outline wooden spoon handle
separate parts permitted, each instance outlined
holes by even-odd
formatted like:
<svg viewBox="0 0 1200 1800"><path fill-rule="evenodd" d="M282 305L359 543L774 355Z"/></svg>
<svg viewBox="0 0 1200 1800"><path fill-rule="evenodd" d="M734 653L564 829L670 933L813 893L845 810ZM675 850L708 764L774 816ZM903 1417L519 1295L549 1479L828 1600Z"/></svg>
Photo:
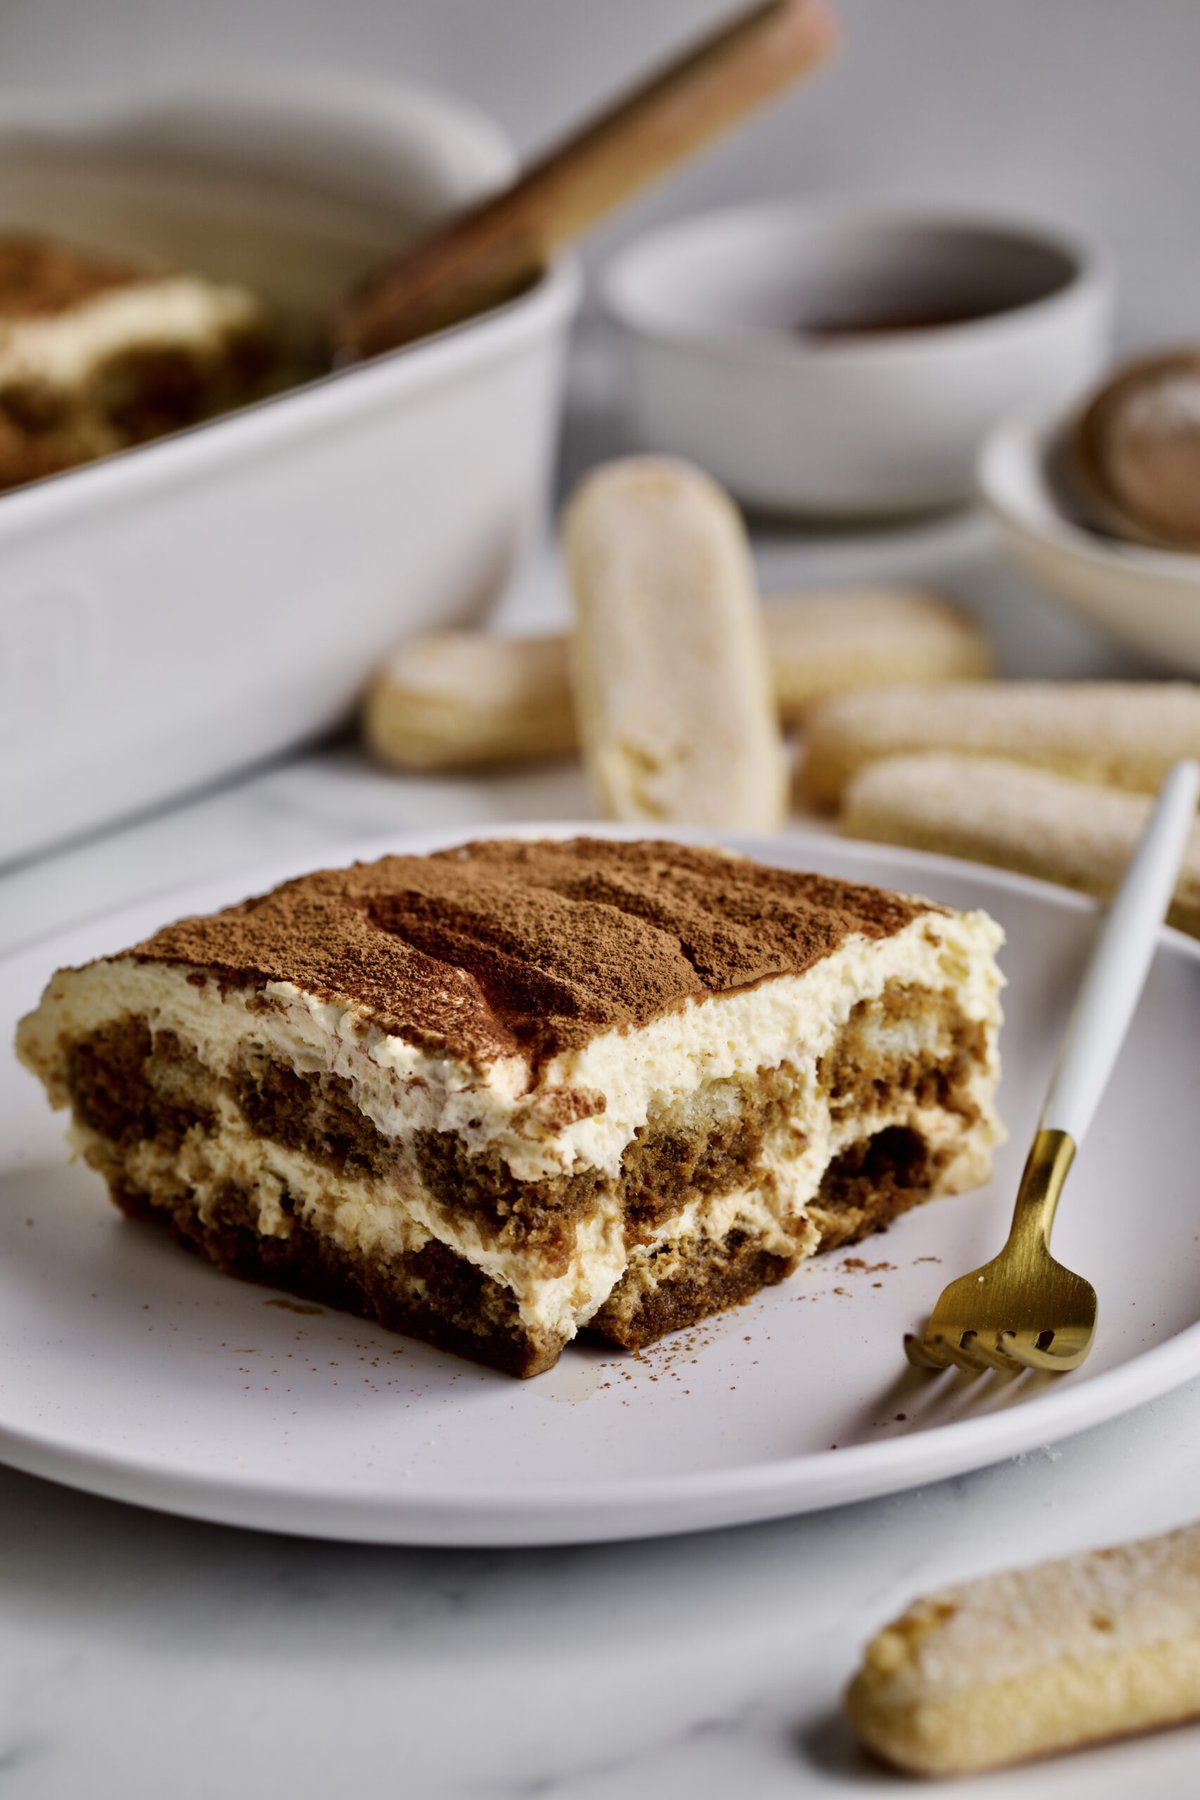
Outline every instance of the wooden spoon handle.
<svg viewBox="0 0 1200 1800"><path fill-rule="evenodd" d="M369 357L460 321L516 294L536 280L555 250L585 233L596 221L821 61L836 41L835 23L821 0L768 0L685 55L541 159L511 186L403 250L352 294L334 318L334 338L342 358Z"/></svg>

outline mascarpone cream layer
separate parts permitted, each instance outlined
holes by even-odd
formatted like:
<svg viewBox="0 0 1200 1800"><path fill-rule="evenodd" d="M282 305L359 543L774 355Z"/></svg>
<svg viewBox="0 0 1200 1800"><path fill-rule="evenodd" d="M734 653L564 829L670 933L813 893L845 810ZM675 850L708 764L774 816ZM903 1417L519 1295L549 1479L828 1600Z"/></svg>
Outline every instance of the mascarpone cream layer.
<svg viewBox="0 0 1200 1800"><path fill-rule="evenodd" d="M294 1215L351 1254L374 1260L417 1251L432 1239L510 1290L526 1327L569 1341L607 1299L630 1266L642 1263L666 1246L723 1239L738 1226L765 1249L783 1256L807 1256L817 1248L817 1231L803 1215L830 1160L857 1141L900 1123L918 1129L935 1152L953 1141L958 1154L938 1179L937 1192L951 1193L986 1179L993 1136L985 1119L964 1134L961 1122L936 1109L900 1105L830 1128L828 1112L798 1122L813 1128L807 1153L787 1169L787 1177L694 1200L665 1222L651 1241L630 1247L625 1240L623 1210L615 1190L599 1195L594 1210L578 1224L570 1263L561 1273L546 1273L527 1252L496 1247L460 1211L450 1217L424 1185L416 1161L387 1180L341 1174L299 1150L254 1135L230 1102L224 1102L219 1135L195 1127L171 1149L147 1140L122 1153L123 1176L153 1192L160 1181L168 1190L185 1181L202 1218L223 1201L229 1180L257 1207L259 1234L286 1237ZM103 1170L113 1154L103 1139L77 1125L71 1134L76 1149Z"/></svg>
<svg viewBox="0 0 1200 1800"><path fill-rule="evenodd" d="M211 283L193 276L179 274L109 289L60 313L0 323L0 387L30 383L68 389L85 386L96 370L112 357L137 347L175 347L204 350L231 333L254 328L262 322L262 308L253 294L234 284Z"/></svg>
<svg viewBox="0 0 1200 1800"><path fill-rule="evenodd" d="M855 934L805 972L683 1005L635 1030L604 1032L579 1049L562 1053L535 1073L523 1056L508 1056L481 1068L431 1052L375 1026L361 1007L318 998L285 981L267 985L268 1011L250 989L220 992L216 981L184 967L119 958L55 976L37 1010L22 1025L18 1046L62 1102L66 1096L57 1066L59 1034L80 1035L128 1014L144 1016L153 1030L174 1030L194 1046L206 1066L223 1075L251 1047L303 1073L331 1073L346 1079L358 1108L390 1139L421 1129L455 1133L472 1153L497 1150L518 1180L538 1180L592 1166L615 1175L625 1150L647 1120L712 1081L749 1076L785 1061L797 1071L802 1088L817 1090L817 1066L860 1001L876 998L890 982L953 995L962 1016L985 1027L987 1054L977 1093L994 1142L998 1132L992 1106L1001 978L993 957L1004 935L986 913L946 914L931 911L883 940ZM930 1028L918 1005L912 1015L880 1026L879 1048L898 1049Z"/></svg>
<svg viewBox="0 0 1200 1800"><path fill-rule="evenodd" d="M294 1215L347 1252L374 1260L415 1252L431 1241L437 1241L510 1291L527 1328L569 1341L607 1299L629 1266L622 1210L611 1193L577 1226L574 1254L562 1274L541 1273L529 1254L496 1249L461 1213L451 1220L425 1188L414 1165L393 1186L367 1177L344 1177L300 1151L255 1136L238 1120L224 1120L219 1137L194 1128L179 1146L167 1150L149 1139L131 1148L122 1157L124 1177L152 1192L160 1182L169 1190L185 1180L202 1219L224 1200L229 1180L257 1207L259 1235L287 1237ZM640 1253L643 1257L669 1244L706 1236L721 1239L739 1225L767 1248L787 1256L815 1249L816 1231L801 1219L786 1219L767 1186L707 1197L682 1209ZM112 1152L87 1128L73 1128L73 1147L102 1169ZM291 1215L281 1205L286 1193Z"/></svg>

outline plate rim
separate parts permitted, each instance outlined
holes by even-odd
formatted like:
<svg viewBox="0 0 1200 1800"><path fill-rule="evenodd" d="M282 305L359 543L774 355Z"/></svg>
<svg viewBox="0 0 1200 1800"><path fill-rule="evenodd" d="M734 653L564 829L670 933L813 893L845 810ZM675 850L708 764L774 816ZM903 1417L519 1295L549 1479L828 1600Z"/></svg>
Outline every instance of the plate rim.
<svg viewBox="0 0 1200 1800"><path fill-rule="evenodd" d="M1200 1320L1075 1388L1057 1386L1012 1409L932 1425L902 1438L681 1474L527 1485L491 1481L484 1497L456 1485L361 1497L346 1485L228 1476L171 1467L149 1453L74 1447L53 1434L6 1424L0 1397L0 1463L83 1491L211 1523L344 1541L416 1546L530 1546L650 1538L778 1519L902 1491L983 1467L1112 1420L1200 1374ZM480 838L584 835L615 838L645 837L645 829L586 821L541 821L406 829L333 844L331 861L303 852L140 893L14 945L0 959L0 986L7 988L45 948L86 936L152 905L224 904L302 871L390 853L412 853ZM980 863L794 826L774 837L663 827L655 835L681 842L719 842L769 861L773 847L850 858L881 867L898 859L920 871L979 880L986 889L1024 895L1064 912L1097 913L1098 902L1069 888ZM1160 946L1200 964L1200 942L1166 925L1160 927Z"/></svg>

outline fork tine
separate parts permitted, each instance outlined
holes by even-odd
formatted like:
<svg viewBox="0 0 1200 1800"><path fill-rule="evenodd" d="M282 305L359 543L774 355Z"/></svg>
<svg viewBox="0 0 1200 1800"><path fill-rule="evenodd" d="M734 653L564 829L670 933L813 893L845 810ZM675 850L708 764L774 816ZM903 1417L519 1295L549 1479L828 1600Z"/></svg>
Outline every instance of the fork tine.
<svg viewBox="0 0 1200 1800"><path fill-rule="evenodd" d="M903 1340L905 1353L911 1365L921 1370L944 1370L951 1365L942 1340L905 1332Z"/></svg>
<svg viewBox="0 0 1200 1800"><path fill-rule="evenodd" d="M950 1367L954 1368L958 1374L965 1376L972 1380L988 1372L987 1366L980 1360L972 1360L969 1352L964 1353L959 1345L947 1345L946 1349Z"/></svg>
<svg viewBox="0 0 1200 1800"><path fill-rule="evenodd" d="M1074 1351L1056 1353L1052 1350L1042 1348L1022 1335L1009 1331L998 1334L998 1341L1004 1353L1024 1369L1036 1372L1062 1373L1074 1367L1082 1361L1087 1352L1087 1344Z"/></svg>
<svg viewBox="0 0 1200 1800"><path fill-rule="evenodd" d="M1026 1343L1022 1344L1013 1331L999 1333L999 1339L1008 1355L1022 1368L1029 1371L1035 1371L1046 1365L1032 1359L1044 1353L1039 1353Z"/></svg>
<svg viewBox="0 0 1200 1800"><path fill-rule="evenodd" d="M1000 1347L992 1348L974 1329L961 1332L958 1343L948 1345L950 1354L959 1365L973 1372L999 1371L1011 1374L1016 1366Z"/></svg>
<svg viewBox="0 0 1200 1800"><path fill-rule="evenodd" d="M943 1371L952 1367L962 1374L974 1375L996 1369L1012 1372L1017 1366L997 1352L992 1352L978 1345L972 1332L948 1335L935 1330L928 1330L923 1337L905 1333L904 1346L908 1359L913 1366L921 1369Z"/></svg>
<svg viewBox="0 0 1200 1800"><path fill-rule="evenodd" d="M1024 1372L1025 1367L1000 1340L1000 1334L996 1333L990 1343L986 1344L977 1339L975 1346L976 1353L985 1358L991 1368L999 1372L1011 1376L1019 1375Z"/></svg>

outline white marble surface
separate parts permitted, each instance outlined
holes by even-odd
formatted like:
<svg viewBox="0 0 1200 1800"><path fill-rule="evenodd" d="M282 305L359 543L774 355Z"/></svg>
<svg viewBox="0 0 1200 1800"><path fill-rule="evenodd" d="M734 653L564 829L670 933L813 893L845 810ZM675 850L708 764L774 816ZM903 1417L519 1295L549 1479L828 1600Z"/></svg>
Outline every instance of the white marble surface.
<svg viewBox="0 0 1200 1800"><path fill-rule="evenodd" d="M427 1800L767 1800L802 1795L889 1795L903 1786L860 1758L838 1716L839 1694L865 1636L919 1588L1005 1563L1178 1523L1194 1500L1200 1456L1195 1390L1187 1390L1116 1425L990 1471L911 1494L798 1521L670 1542L542 1552L416 1552L335 1547L196 1526L77 1496L13 1474L0 1474L0 1790L10 1800L62 1800L71 1795L210 1800L217 1794L286 1800L333 1794ZM1192 1795L1200 1730L1190 1729L1089 1753L1028 1772L940 1786L938 1794L994 1800L1125 1800L1136 1788L1170 1797Z"/></svg>
<svg viewBox="0 0 1200 1800"><path fill-rule="evenodd" d="M1109 1426L968 1478L802 1520L669 1542L541 1552L436 1553L337 1547L199 1526L99 1501L0 1469L0 1793L4 1800L187 1800L383 1796L397 1800L772 1800L775 1796L889 1794L903 1787L860 1758L838 1716L838 1698L865 1637L917 1590L998 1566L1169 1527L1200 1511L1200 1383ZM671 211L762 193L857 188L978 201L1073 218L1113 241L1122 257L1122 337L1130 343L1195 333L1194 163L1200 112L1191 101L1200 18L1190 0L1150 0L1138 9L1078 0L996 6L985 0L838 0L851 48L836 70L633 211L593 251ZM505 0L343 0L339 6L222 0L187 9L138 0L85 9L74 0L0 9L0 59L6 84L179 82L267 59L410 74L464 89L501 115L523 146L536 143L720 6L717 0ZM579 815L588 796L570 768L487 782L407 782L376 775L346 746L292 762L0 876L0 949L143 892L293 854L298 867L363 834L416 824ZM992 626L1009 672L1102 673L1125 667L1096 637L1042 606L995 559L978 521L840 539L762 533L758 555L769 586L874 576L928 578L964 594ZM1019 1774L940 1786L939 1794L1121 1800L1141 1789L1170 1799L1195 1793L1200 1727L1109 1748ZM613 441L595 392L574 431L567 460L576 467ZM548 616L559 602L550 561L513 601L511 622Z"/></svg>
<svg viewBox="0 0 1200 1800"><path fill-rule="evenodd" d="M1168 1527L1189 1517L1200 1495L1200 1385L1099 1430L965 1479L799 1521L668 1542L534 1553L386 1551L254 1536L134 1511L0 1470L0 1790L7 1800L60 1800L65 1794L206 1800L215 1793L263 1796L543 1797L547 1800L691 1800L894 1791L898 1784L859 1755L838 1716L838 1697L867 1635L916 1591L980 1570ZM301 758L11 872L0 880L0 944L12 945L148 890L227 870L293 854L298 867L356 837L415 824L586 815L589 799L569 766L494 780L400 781L376 773L349 744ZM963 518L862 538L759 534L759 558L766 586L877 576L934 580L961 593L990 622L1009 670L1104 671L1124 666L1100 640L1044 606L996 559L982 521ZM1169 1795L1192 1793L1200 1728L1108 1748L1027 1773L942 1788L948 1794L1125 1797L1136 1783ZM509 603L510 624L546 619L560 606L557 570L549 555ZM576 459L601 442L576 433Z"/></svg>

